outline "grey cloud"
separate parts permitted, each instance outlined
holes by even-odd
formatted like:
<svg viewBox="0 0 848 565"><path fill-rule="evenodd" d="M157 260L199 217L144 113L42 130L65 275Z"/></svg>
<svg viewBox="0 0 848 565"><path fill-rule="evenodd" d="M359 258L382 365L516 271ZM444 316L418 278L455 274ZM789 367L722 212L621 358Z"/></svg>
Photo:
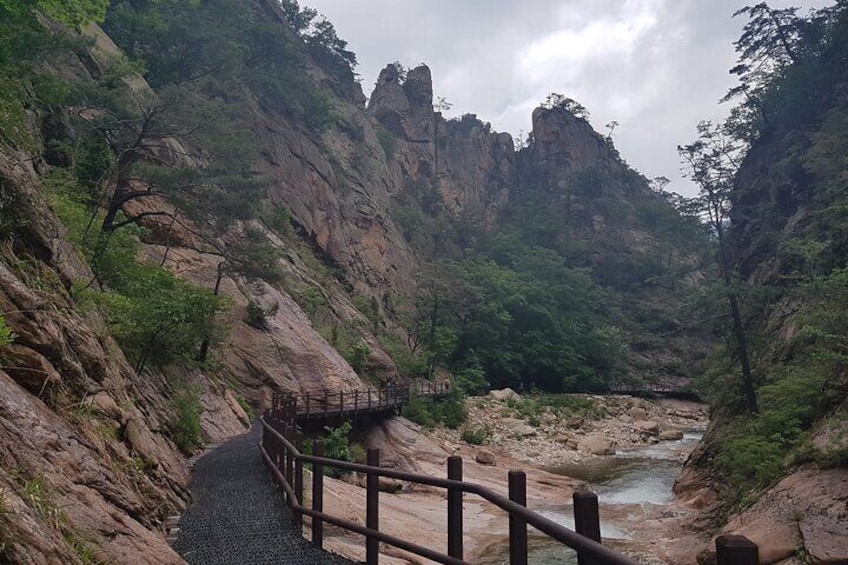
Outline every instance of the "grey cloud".
<svg viewBox="0 0 848 565"><path fill-rule="evenodd" d="M424 61L432 68L435 94L445 97L455 105L450 114L474 113L498 130L517 134L530 128L530 111L551 92L561 92L579 100L592 112L592 124L600 131L610 119L621 122L614 136L622 157L648 177L663 175L673 179L672 189L691 194L695 189L680 177L676 145L691 141L695 134L695 124L702 119L720 119L729 109L716 104L734 82L728 71L736 59L731 42L737 38L744 22L730 17L735 10L749 2L740 0L472 0L304 0L332 20L341 38L346 39L359 58L363 88L368 95L381 68L395 59L410 67ZM595 22L616 20L621 14L640 10L649 6L657 23L638 37L630 53L607 49L586 53L583 61L554 60L529 78L518 69L519 54L533 43L565 29L581 30ZM805 8L833 3L822 0L802 1ZM781 0L772 5L798 4Z"/></svg>

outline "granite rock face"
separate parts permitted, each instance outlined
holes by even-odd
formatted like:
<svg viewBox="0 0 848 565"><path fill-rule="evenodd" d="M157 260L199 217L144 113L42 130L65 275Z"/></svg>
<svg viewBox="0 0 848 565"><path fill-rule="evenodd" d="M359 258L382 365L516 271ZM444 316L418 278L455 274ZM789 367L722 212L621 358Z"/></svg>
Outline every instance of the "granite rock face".
<svg viewBox="0 0 848 565"><path fill-rule="evenodd" d="M803 470L791 474L766 492L755 505L731 518L719 534L745 535L759 546L760 563L769 564L795 558L803 551L811 563L832 565L848 562L848 472L844 468L824 471ZM715 562L714 549L708 549L699 558L700 563Z"/></svg>

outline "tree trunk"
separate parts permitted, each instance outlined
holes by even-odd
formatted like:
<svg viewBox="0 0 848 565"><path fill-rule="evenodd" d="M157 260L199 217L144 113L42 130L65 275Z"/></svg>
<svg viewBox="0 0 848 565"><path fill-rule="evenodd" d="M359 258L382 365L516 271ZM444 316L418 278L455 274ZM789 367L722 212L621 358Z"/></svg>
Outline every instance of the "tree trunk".
<svg viewBox="0 0 848 565"><path fill-rule="evenodd" d="M715 225L719 248L719 260L723 281L727 292L726 296L730 307L733 333L736 344L742 371L744 396L746 409L752 413L758 412L758 408L756 394L749 356L746 336L742 320L737 293L733 290L729 266L729 261L726 251L722 224L718 221Z"/></svg>
<svg viewBox="0 0 848 565"><path fill-rule="evenodd" d="M197 359L200 363L204 363L207 359L210 346L210 340L206 337L201 344ZM226 261L222 261L218 264L216 283L213 292L214 297L219 295L220 287L224 272L223 266Z"/></svg>

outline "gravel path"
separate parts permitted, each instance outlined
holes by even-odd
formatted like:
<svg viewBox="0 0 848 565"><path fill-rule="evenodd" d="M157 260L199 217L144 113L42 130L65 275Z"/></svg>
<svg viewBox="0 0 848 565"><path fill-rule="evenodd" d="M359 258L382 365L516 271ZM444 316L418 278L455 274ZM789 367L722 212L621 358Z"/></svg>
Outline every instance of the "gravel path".
<svg viewBox="0 0 848 565"><path fill-rule="evenodd" d="M344 565L352 562L314 548L301 534L300 528L293 524L290 512L263 461L257 445L260 438L260 427L257 423L250 432L227 442L199 459L194 467L191 489L194 501L179 521L179 533L173 547L190 565L259 565L288 563L302 565Z"/></svg>

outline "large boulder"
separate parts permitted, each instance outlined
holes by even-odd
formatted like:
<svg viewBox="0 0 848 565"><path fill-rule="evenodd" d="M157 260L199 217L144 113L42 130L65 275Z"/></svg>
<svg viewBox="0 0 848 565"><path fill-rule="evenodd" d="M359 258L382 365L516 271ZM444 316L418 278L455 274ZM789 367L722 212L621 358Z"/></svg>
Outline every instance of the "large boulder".
<svg viewBox="0 0 848 565"><path fill-rule="evenodd" d="M493 453L488 450L482 449L478 450L475 456L475 461L481 464L486 465L495 465L495 457Z"/></svg>
<svg viewBox="0 0 848 565"><path fill-rule="evenodd" d="M614 455L615 453L616 442L613 440L604 436L594 435L583 438L578 445L578 450L584 453L588 453L594 455Z"/></svg>
<svg viewBox="0 0 848 565"><path fill-rule="evenodd" d="M659 440L666 441L679 440L683 439L683 432L679 430L673 429L664 429L659 434Z"/></svg>
<svg viewBox="0 0 848 565"><path fill-rule="evenodd" d="M562 434L555 437L554 441L572 450L576 450L579 446L579 442L575 436L567 434Z"/></svg>
<svg viewBox="0 0 848 565"><path fill-rule="evenodd" d="M659 431L659 425L656 421L643 420L639 420L634 423L634 427L640 432L644 434L653 435L658 435Z"/></svg>
<svg viewBox="0 0 848 565"><path fill-rule="evenodd" d="M504 418L502 423L509 433L517 437L531 437L537 435L537 430L522 420L511 418Z"/></svg>
<svg viewBox="0 0 848 565"><path fill-rule="evenodd" d="M520 395L510 388L506 388L498 390L491 390L488 394L489 397L493 399L498 401L502 401L510 399L516 399L520 398Z"/></svg>

